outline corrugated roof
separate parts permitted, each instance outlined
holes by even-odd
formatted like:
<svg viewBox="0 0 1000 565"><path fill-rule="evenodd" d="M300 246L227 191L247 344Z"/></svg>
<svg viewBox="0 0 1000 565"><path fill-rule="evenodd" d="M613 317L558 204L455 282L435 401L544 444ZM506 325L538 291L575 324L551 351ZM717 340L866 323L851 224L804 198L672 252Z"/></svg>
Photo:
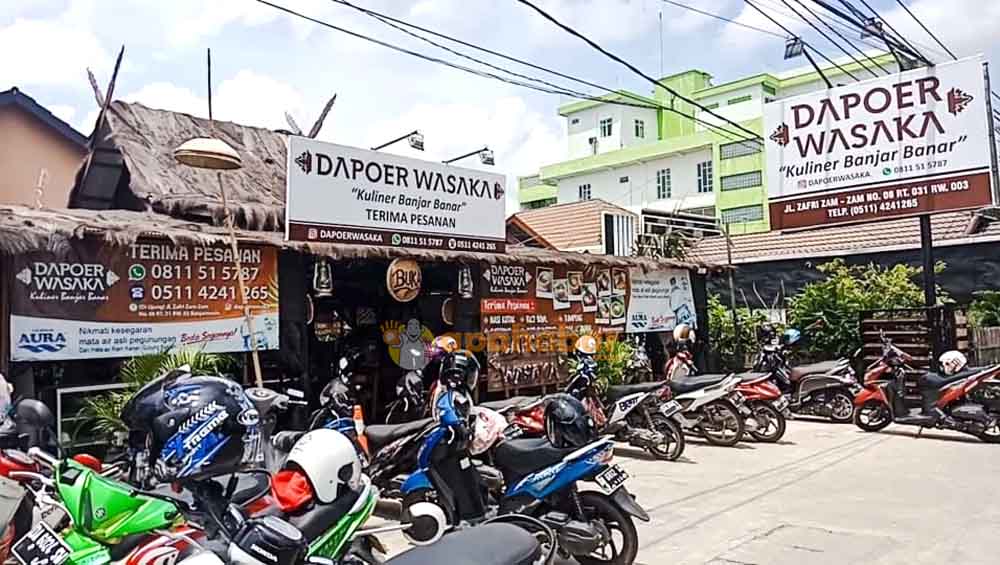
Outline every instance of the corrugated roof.
<svg viewBox="0 0 1000 565"><path fill-rule="evenodd" d="M527 225L555 247L563 250L599 246L603 244L603 217L605 212L636 217L634 213L600 199L593 199L577 202L554 205L542 208L519 212L514 216Z"/></svg>
<svg viewBox="0 0 1000 565"><path fill-rule="evenodd" d="M918 217L791 232L772 232L734 236L732 238L734 264L848 255L916 249L920 248L920 231ZM973 234L973 212L951 212L932 215L932 231L935 247L1000 241L1000 222L987 222ZM692 257L708 262L726 263L726 247L724 237L712 237L700 241L691 253Z"/></svg>

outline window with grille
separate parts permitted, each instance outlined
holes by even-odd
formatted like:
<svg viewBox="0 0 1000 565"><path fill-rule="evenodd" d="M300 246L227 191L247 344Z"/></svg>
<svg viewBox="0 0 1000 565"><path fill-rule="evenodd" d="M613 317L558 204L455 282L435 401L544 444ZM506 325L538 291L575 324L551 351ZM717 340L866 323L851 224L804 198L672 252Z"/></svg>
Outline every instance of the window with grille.
<svg viewBox="0 0 1000 565"><path fill-rule="evenodd" d="M764 93L772 96L776 95L776 88L770 85L764 84L762 87Z"/></svg>
<svg viewBox="0 0 1000 565"><path fill-rule="evenodd" d="M644 121L637 119L634 122L634 132L636 138L644 138Z"/></svg>
<svg viewBox="0 0 1000 565"><path fill-rule="evenodd" d="M725 176L720 178L720 187L722 191L736 190L761 186L762 182L762 175L761 170L733 175Z"/></svg>
<svg viewBox="0 0 1000 565"><path fill-rule="evenodd" d="M759 142L736 142L724 144L720 146L720 159L731 159L756 154L761 152L762 146Z"/></svg>
<svg viewBox="0 0 1000 565"><path fill-rule="evenodd" d="M738 97L734 98L727 101L727 105L732 105L750 101L752 98L751 94Z"/></svg>
<svg viewBox="0 0 1000 565"><path fill-rule="evenodd" d="M699 193L709 193L713 192L713 163L709 161L697 163L697 188Z"/></svg>
<svg viewBox="0 0 1000 565"><path fill-rule="evenodd" d="M672 191L671 182L671 173L670 169L664 169L662 170L658 170L656 174L657 188L657 199L667 199L671 198Z"/></svg>
<svg viewBox="0 0 1000 565"><path fill-rule="evenodd" d="M610 137L612 134L612 125L613 123L612 118L606 118L601 120L600 120L599 124L601 137Z"/></svg>
<svg viewBox="0 0 1000 565"><path fill-rule="evenodd" d="M578 190L579 200L587 200L591 199L591 186L588 182L588 184L579 185Z"/></svg>
<svg viewBox="0 0 1000 565"><path fill-rule="evenodd" d="M623 176L619 178L619 182L623 184L626 183L628 183L630 179L629 178L628 176Z"/></svg>
<svg viewBox="0 0 1000 565"><path fill-rule="evenodd" d="M733 224L763 221L763 207L759 205L755 206L748 206L722 210L721 215L722 222L725 224Z"/></svg>

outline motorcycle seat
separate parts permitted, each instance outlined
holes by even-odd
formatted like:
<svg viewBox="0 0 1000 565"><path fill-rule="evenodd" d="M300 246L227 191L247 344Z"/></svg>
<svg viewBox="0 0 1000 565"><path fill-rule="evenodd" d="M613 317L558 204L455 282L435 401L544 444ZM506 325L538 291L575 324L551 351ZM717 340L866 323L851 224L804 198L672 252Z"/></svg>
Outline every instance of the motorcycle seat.
<svg viewBox="0 0 1000 565"><path fill-rule="evenodd" d="M708 374L704 375L688 376L680 379L676 379L669 382L670 388L673 394L678 395L688 393L720 383L730 376L726 374Z"/></svg>
<svg viewBox="0 0 1000 565"><path fill-rule="evenodd" d="M435 565L446 563L488 565L530 565L541 555L541 549L535 537L522 528L510 524L494 523L461 530L447 535L432 545L413 548L387 561L385 565Z"/></svg>
<svg viewBox="0 0 1000 565"><path fill-rule="evenodd" d="M420 432L433 423L433 420L429 418L418 420L401 424L394 424L374 425L366 426L365 431L371 453L375 453L387 445L401 438Z"/></svg>
<svg viewBox="0 0 1000 565"><path fill-rule="evenodd" d="M560 462L567 455L577 450L573 448L558 448L554 446L545 438L530 438L504 441L496 449L494 453L494 461L504 476L507 485L511 486L526 476L532 473Z"/></svg>
<svg viewBox="0 0 1000 565"><path fill-rule="evenodd" d="M845 365L842 360L832 360L797 366L791 369L789 374L792 381L797 381L804 377L812 375L817 375L829 373Z"/></svg>
<svg viewBox="0 0 1000 565"><path fill-rule="evenodd" d="M615 385L609 386L606 392L606 397L609 402L613 402L630 394L651 392L664 386L662 382L649 382L624 385Z"/></svg>
<svg viewBox="0 0 1000 565"><path fill-rule="evenodd" d="M747 384L755 383L761 381L766 380L770 378L770 373L764 372L747 372L736 375L741 378L741 382Z"/></svg>
<svg viewBox="0 0 1000 565"><path fill-rule="evenodd" d="M311 542L315 540L333 526L344 516L349 512L360 496L360 491L349 491L335 500L330 504L314 504L307 506L304 511L290 515L287 520L302 532L305 538Z"/></svg>
<svg viewBox="0 0 1000 565"><path fill-rule="evenodd" d="M983 370L983 368L967 368L953 375L944 375L936 373L928 373L919 378L919 383L920 388L931 389L939 389L945 386L962 380Z"/></svg>
<svg viewBox="0 0 1000 565"><path fill-rule="evenodd" d="M518 396L509 398L484 402L476 404L479 406L493 410L498 412L502 412L506 409L511 408L517 408L528 405L537 400L537 397Z"/></svg>

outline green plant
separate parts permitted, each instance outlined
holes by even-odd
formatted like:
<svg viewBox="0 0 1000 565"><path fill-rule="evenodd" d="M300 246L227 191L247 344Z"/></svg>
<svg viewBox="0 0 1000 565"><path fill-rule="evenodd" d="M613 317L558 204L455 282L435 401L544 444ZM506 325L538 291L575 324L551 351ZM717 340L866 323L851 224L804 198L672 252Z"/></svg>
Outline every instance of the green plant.
<svg viewBox="0 0 1000 565"><path fill-rule="evenodd" d="M923 289L914 281L923 272L920 268L899 264L887 268L872 264L865 266L849 266L841 258L816 267L826 278L807 285L796 295L789 300L788 317L790 325L803 330L811 326L807 334L804 350L816 354L842 356L850 355L860 346L862 341L858 326L860 312L867 310L883 310L905 308L918 308L924 305ZM948 298L940 289L937 294L944 300ZM938 264L936 270L943 270L944 264Z"/></svg>
<svg viewBox="0 0 1000 565"><path fill-rule="evenodd" d="M1000 326L1000 291L980 291L975 293L976 298L970 305L969 312L972 323L979 327L993 327Z"/></svg>
<svg viewBox="0 0 1000 565"><path fill-rule="evenodd" d="M601 345L597 355L598 364L597 371L597 379L599 388L603 391L607 386L624 384L629 378L628 370L635 353L633 345L627 341L607 337L601 341Z"/></svg>
<svg viewBox="0 0 1000 565"><path fill-rule="evenodd" d="M124 362L119 372L120 381L128 386L124 390L93 396L85 400L80 414L83 418L78 434L85 429L104 437L110 437L119 432L124 432L128 429L120 417L123 408L135 392L145 384L171 370L187 365L197 374L221 374L233 365L230 357L216 354L206 353L198 349L182 349L131 358Z"/></svg>
<svg viewBox="0 0 1000 565"><path fill-rule="evenodd" d="M723 303L718 295L709 295L708 302L709 332L709 344L722 358L723 363L728 367L743 368L745 356L753 353L757 350L756 337L756 329L768 319L763 312L751 310L745 307L736 309L736 317L739 334L737 336L733 321L733 315L731 309ZM737 359L737 343L744 358Z"/></svg>

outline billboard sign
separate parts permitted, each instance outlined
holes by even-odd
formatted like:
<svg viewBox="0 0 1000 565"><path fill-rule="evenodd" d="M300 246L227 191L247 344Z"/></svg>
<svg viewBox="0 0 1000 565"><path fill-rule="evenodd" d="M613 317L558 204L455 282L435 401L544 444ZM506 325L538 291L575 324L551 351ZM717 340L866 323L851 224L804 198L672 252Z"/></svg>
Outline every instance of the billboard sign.
<svg viewBox="0 0 1000 565"><path fill-rule="evenodd" d="M289 136L286 207L286 237L296 241L361 244L413 248L438 249L499 253L505 250L505 176L329 143L296 136Z"/></svg>
<svg viewBox="0 0 1000 565"><path fill-rule="evenodd" d="M980 207L992 204L990 128L984 61L977 57L906 72L772 102L764 106L769 206L772 229L790 229L837 223L865 221Z"/></svg>
<svg viewBox="0 0 1000 565"><path fill-rule="evenodd" d="M631 333L672 331L678 324L687 324L693 327L697 326L696 312L689 271L680 269L670 269L646 272L641 269L631 269L630 277L631 281L626 331Z"/></svg>
<svg viewBox="0 0 1000 565"><path fill-rule="evenodd" d="M249 352L254 338L259 349L279 348L277 260L276 248L240 245L248 301L257 333L251 337L238 297L238 276L230 247L179 245L166 241L140 241L125 247L108 247L96 239L73 242L68 253L57 255L41 251L13 258L14 279L11 283L11 356L13 361L42 361L130 357L190 346L209 352Z"/></svg>

